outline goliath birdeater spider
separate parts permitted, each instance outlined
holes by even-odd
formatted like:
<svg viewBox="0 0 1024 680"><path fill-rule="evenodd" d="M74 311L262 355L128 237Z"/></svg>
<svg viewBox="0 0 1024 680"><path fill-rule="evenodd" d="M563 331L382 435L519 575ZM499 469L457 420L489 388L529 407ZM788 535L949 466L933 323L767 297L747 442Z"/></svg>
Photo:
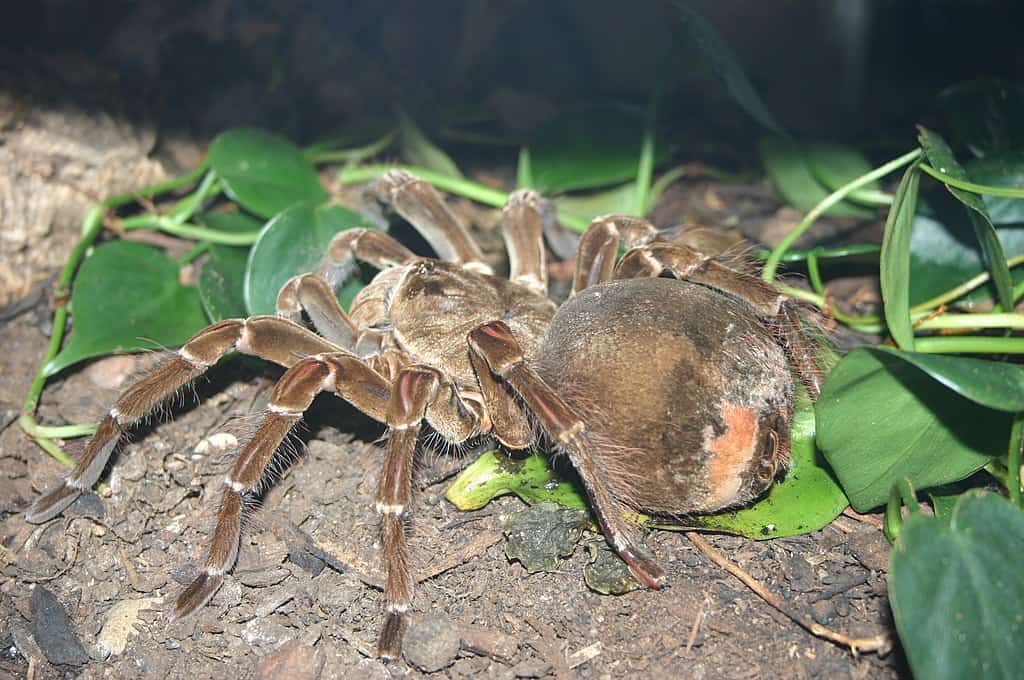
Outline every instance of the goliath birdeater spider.
<svg viewBox="0 0 1024 680"><path fill-rule="evenodd" d="M581 238L571 298L559 308L548 299L543 224L550 214L533 191L512 193L500 221L510 261L509 279L496 277L467 233L433 188L408 173L392 170L367 190L374 205L393 208L426 238L439 259L417 256L386 233L358 228L336 234L316 271L289 279L278 294L277 315L224 320L200 331L160 366L131 386L108 411L73 472L36 501L26 516L31 523L48 521L96 483L124 432L233 349L285 366L261 421L226 477L204 568L173 604L172 619L194 613L213 596L236 561L244 498L258 488L274 452L320 391L331 391L388 428L386 455L377 491L384 554L386 611L377 651L384 658L398 657L414 594L405 538L414 456L424 422L452 444L489 434L509 450L532 447L541 436L550 451L565 455L578 472L605 537L640 582L655 589L665 584L665 573L645 552L623 514L628 508L667 516L712 511L747 503L765 491L788 460L795 376L817 397L819 374L811 344L795 305L758 277L660 234L643 219L614 215L597 218ZM360 262L381 270L344 312L334 295Z"/></svg>

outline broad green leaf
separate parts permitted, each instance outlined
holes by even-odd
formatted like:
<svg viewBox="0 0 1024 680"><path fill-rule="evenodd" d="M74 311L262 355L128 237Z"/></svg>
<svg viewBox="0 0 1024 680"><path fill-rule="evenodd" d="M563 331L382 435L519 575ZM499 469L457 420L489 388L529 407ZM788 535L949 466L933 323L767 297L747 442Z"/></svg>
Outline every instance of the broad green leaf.
<svg viewBox="0 0 1024 680"><path fill-rule="evenodd" d="M791 465L784 479L773 486L765 497L750 507L727 513L687 518L692 525L701 528L732 533L759 540L804 534L821 529L831 523L848 505L847 499L825 464L815 444L815 424L814 411L805 390L801 389L792 428Z"/></svg>
<svg viewBox="0 0 1024 680"><path fill-rule="evenodd" d="M959 200L967 209L984 260L990 273L997 292L997 299L1002 303L1004 310L1013 311L1012 282L1011 277L1000 242L982 197L977 194L950 185L946 185L951 194ZM952 151L941 136L919 125L919 140L929 162L933 167L955 179L970 181L965 170L956 160Z"/></svg>
<svg viewBox="0 0 1024 680"><path fill-rule="evenodd" d="M132 352L182 344L193 334L208 324L196 288L183 286L178 282L179 266L158 250L142 244L122 241L101 244L83 264L74 282L71 301L73 325L69 341L62 351L43 368L46 375L51 375L84 359L119 352Z"/></svg>
<svg viewBox="0 0 1024 680"><path fill-rule="evenodd" d="M913 365L946 387L980 405L993 409L1011 413L1024 412L1024 366L975 358L908 352L886 347L874 347L870 351L887 353Z"/></svg>
<svg viewBox="0 0 1024 680"><path fill-rule="evenodd" d="M534 188L548 196L572 190L597 188L633 180L637 174L645 125L645 116L618 109L597 109L566 114L551 121L538 130L529 148L530 167ZM656 144L655 165L669 155L664 145Z"/></svg>
<svg viewBox="0 0 1024 680"><path fill-rule="evenodd" d="M412 165L429 169L447 176L463 177L454 161L442 150L432 142L407 114L399 111L399 144L401 155L406 162Z"/></svg>
<svg viewBox="0 0 1024 680"><path fill-rule="evenodd" d="M243 233L257 231L262 228L264 222L244 213L237 212L208 212L203 214L200 219L203 224L217 230L232 233Z"/></svg>
<svg viewBox="0 0 1024 680"><path fill-rule="evenodd" d="M991 153L982 158L972 159L966 163L966 172L973 182L989 186L1020 189L1024 188L1024 151L1019 150ZM1024 199L995 196L982 194L982 198L993 223L999 225L1024 223Z"/></svg>
<svg viewBox="0 0 1024 680"><path fill-rule="evenodd" d="M856 179L868 173L873 169L868 159L857 149L836 143L816 142L808 145L806 152L807 162L815 178L829 191L835 191ZM880 183L875 180L849 195L847 199L854 203L862 200L859 196L873 192L880 192Z"/></svg>
<svg viewBox="0 0 1024 680"><path fill-rule="evenodd" d="M211 321L215 322L228 318L237 318L247 316L244 300L244 278L249 252L248 248L214 245L210 245L209 258L204 264L200 273L198 289L203 306Z"/></svg>
<svg viewBox="0 0 1024 680"><path fill-rule="evenodd" d="M264 218L272 217L290 206L303 201L319 204L327 198L314 166L306 159L301 150L282 137L257 129L239 128L224 132L215 138L209 150L209 162L223 182L228 195L248 210Z"/></svg>
<svg viewBox="0 0 1024 680"><path fill-rule="evenodd" d="M919 212L914 219L910 247L911 268L910 295L911 304L917 304L966 281L985 270L970 221L965 218L961 205L946 192L936 191L918 201ZM995 228L1004 252L1009 257L1024 253L1024 227L1014 225ZM991 298L994 292L991 286L985 286L968 296L969 301ZM1024 280L1024 269L1018 267L1012 273L1014 281Z"/></svg>
<svg viewBox="0 0 1024 680"><path fill-rule="evenodd" d="M1019 678L1024 651L1024 579L1020 579L1020 548L1024 543L1024 514L995 493L967 493L957 504L948 525L939 518L915 515L906 520L890 560L889 593L897 629L914 676L934 680L970 678L1001 679Z"/></svg>
<svg viewBox="0 0 1024 680"><path fill-rule="evenodd" d="M914 337L910 316L910 250L914 215L916 210L920 171L916 166L911 166L904 174L894 199L886 222L880 258L880 284L884 305L884 313L889 333L899 346L908 349L913 349Z"/></svg>
<svg viewBox="0 0 1024 680"><path fill-rule="evenodd" d="M345 229L369 226L360 215L340 206L300 203L288 209L268 222L250 251L244 282L244 298L250 315L275 314L278 290L292 276L311 271L321 260L333 235ZM352 297L365 283L355 277L338 293L343 306L347 309Z"/></svg>
<svg viewBox="0 0 1024 680"><path fill-rule="evenodd" d="M610 189L600 191L583 193L576 193L559 197L556 201L560 214L568 215L576 218L584 224L589 224L595 217L612 213L631 214L636 200L636 185L632 183L626 183Z"/></svg>
<svg viewBox="0 0 1024 680"><path fill-rule="evenodd" d="M530 505L548 501L564 506L578 508L588 507L588 502L583 494L573 483L563 480L552 471L546 459L538 453L533 453L523 459L514 459L488 450L462 471L448 488L444 496L461 510L474 510L482 508L494 498L502 495L515 494Z"/></svg>
<svg viewBox="0 0 1024 680"><path fill-rule="evenodd" d="M679 2L675 5L679 12L690 43L698 49L715 74L723 83L730 94L743 109L756 121L769 130L780 135L786 134L768 109L749 80L735 53L729 46L715 27L709 21L686 2Z"/></svg>
<svg viewBox="0 0 1024 680"><path fill-rule="evenodd" d="M777 137L769 137L762 140L759 146L759 152L766 172L772 180L784 200L803 213L807 213L831 193L817 178L811 168L803 145L789 138ZM867 219L875 216L875 210L846 201L842 201L828 210L826 214L836 216L855 217Z"/></svg>
<svg viewBox="0 0 1024 680"><path fill-rule="evenodd" d="M894 481L907 477L918 491L963 479L982 467L992 458L1005 452L1010 425L1010 414L983 407L947 389L939 389L933 377L893 353L860 347L846 355L828 376L815 406L818 444L856 511L865 512L885 503Z"/></svg>
<svg viewBox="0 0 1024 680"><path fill-rule="evenodd" d="M967 146L975 156L981 156L1024 148L1024 128L1020 125L1024 117L1024 88L1018 83L992 78L985 78L952 85L938 96L939 105L955 132L957 141Z"/></svg>

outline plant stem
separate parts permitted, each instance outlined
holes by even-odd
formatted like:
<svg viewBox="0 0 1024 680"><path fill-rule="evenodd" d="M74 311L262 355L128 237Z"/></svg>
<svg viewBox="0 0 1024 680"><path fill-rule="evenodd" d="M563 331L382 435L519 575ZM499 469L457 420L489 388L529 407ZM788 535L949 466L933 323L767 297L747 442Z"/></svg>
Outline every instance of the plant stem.
<svg viewBox="0 0 1024 680"><path fill-rule="evenodd" d="M781 259L785 253L813 224L824 212L841 201L851 192L864 186L884 176L916 161L923 152L918 148L899 157L844 185L828 196L808 212L798 225L773 249L766 262L762 275L765 281L773 282Z"/></svg>
<svg viewBox="0 0 1024 680"><path fill-rule="evenodd" d="M1015 198L1024 198L1024 189L1000 187L978 184L969 181L957 179L946 174L935 168L928 163L921 163L920 167L925 173L946 184L965 190L988 195Z"/></svg>
<svg viewBox="0 0 1024 680"><path fill-rule="evenodd" d="M84 254L93 243L102 230L106 211L135 202L141 197L152 197L195 182L206 172L206 163L188 173L132 192L112 196L89 209L83 221L79 240L72 250L54 285L55 305L51 336L45 353L38 366L22 407L19 424L23 431L50 455L68 467L73 467L74 463L49 437L54 436L79 436L88 425L73 425L66 428L48 428L38 425L34 415L47 378L42 368L59 353L66 329L71 283Z"/></svg>
<svg viewBox="0 0 1024 680"><path fill-rule="evenodd" d="M648 110L647 120L642 138L635 183L633 213L638 216L644 217L650 209L651 184L653 173L655 153L655 131L659 96L657 91L652 95Z"/></svg>
<svg viewBox="0 0 1024 680"><path fill-rule="evenodd" d="M254 244L261 231L239 232L227 232L189 223L183 223L163 215L140 215L120 221L120 226L127 231L139 229L156 229L183 238L208 242L214 244L236 246L246 246Z"/></svg>
<svg viewBox="0 0 1024 680"><path fill-rule="evenodd" d="M383 151L391 145L398 133L397 129L393 129L376 140L360 147L337 150L321 150L315 147L305 150L304 152L309 161L315 164L335 162L358 163Z"/></svg>
<svg viewBox="0 0 1024 680"><path fill-rule="evenodd" d="M919 337L915 339L915 351L928 353L971 354L1024 354L1024 338L1020 337L942 336L937 337Z"/></svg>
<svg viewBox="0 0 1024 680"><path fill-rule="evenodd" d="M1007 487L1010 501L1019 508L1023 508L1021 488L1021 470L1022 448L1024 444L1022 440L1022 431L1024 424L1024 413L1017 413L1014 418L1010 438L1007 460Z"/></svg>
<svg viewBox="0 0 1024 680"><path fill-rule="evenodd" d="M919 330L993 328L1004 329L1024 329L1024 314L1012 313L986 313L968 314L943 314L935 318L924 320L914 326Z"/></svg>

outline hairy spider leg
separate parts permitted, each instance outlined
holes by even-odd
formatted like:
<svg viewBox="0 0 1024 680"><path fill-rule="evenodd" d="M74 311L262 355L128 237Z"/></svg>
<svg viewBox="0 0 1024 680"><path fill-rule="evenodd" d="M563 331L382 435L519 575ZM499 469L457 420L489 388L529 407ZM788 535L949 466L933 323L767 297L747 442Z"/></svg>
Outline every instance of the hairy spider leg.
<svg viewBox="0 0 1024 680"><path fill-rule="evenodd" d="M535 192L530 190L519 190L511 194L501 216L501 230L509 259L510 267L509 280L524 286L538 295L546 296L548 283L546 256L543 238L545 220L553 219L552 213L543 209L541 197Z"/></svg>
<svg viewBox="0 0 1024 680"><path fill-rule="evenodd" d="M605 215L594 219L579 241L576 267L573 283L573 294L594 285L612 280L619 251L620 245L631 248L649 243L660 239L658 232L653 225L643 219L624 215Z"/></svg>
<svg viewBox="0 0 1024 680"><path fill-rule="evenodd" d="M494 321L474 329L469 335L470 352L486 363L489 370L509 385L523 400L526 406L535 416L543 429L560 450L564 452L580 474L603 532L609 542L640 582L649 587L659 589L665 584L665 573L640 547L632 536L630 528L622 518L624 506L614 498L608 486L607 473L593 455L585 422L567 405L535 370L527 364L520 345L507 325L501 321Z"/></svg>
<svg viewBox="0 0 1024 680"><path fill-rule="evenodd" d="M36 500L26 514L26 520L31 523L41 523L53 518L96 483L123 434L130 426L148 416L157 406L184 386L203 374L225 354L234 349L287 367L296 363L301 356L336 350L335 346L305 328L278 317L259 316L246 319L230 319L219 322L199 331L166 361L136 382L124 392L100 423L75 468L55 487Z"/></svg>
<svg viewBox="0 0 1024 680"><path fill-rule="evenodd" d="M454 262L479 273L493 274L492 268L485 263L481 252L464 227L447 206L439 193L431 185L407 172L399 170L390 170L370 185L366 193L368 211L380 213L381 204L389 206L416 229L427 241L441 259Z"/></svg>

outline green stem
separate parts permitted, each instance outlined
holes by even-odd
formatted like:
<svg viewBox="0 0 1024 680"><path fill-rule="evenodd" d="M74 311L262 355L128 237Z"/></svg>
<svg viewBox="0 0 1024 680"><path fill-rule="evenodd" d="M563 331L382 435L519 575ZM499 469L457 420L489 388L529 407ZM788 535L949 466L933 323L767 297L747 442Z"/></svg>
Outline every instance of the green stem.
<svg viewBox="0 0 1024 680"><path fill-rule="evenodd" d="M209 250L211 243L204 241L199 243L198 243L188 251L177 259L176 262L179 266L183 266L189 264Z"/></svg>
<svg viewBox="0 0 1024 680"><path fill-rule="evenodd" d="M59 352L66 329L71 282L86 251L93 243L102 230L106 211L135 202L141 197L152 197L195 182L207 171L205 163L189 173L131 192L112 196L91 208L83 220L80 239L71 252L54 285L54 293L57 301L54 313L51 336L45 353L38 366L26 396L19 419L19 426L42 448L50 455L68 467L73 467L75 463L50 439L50 432L38 424L34 415L47 379L43 369Z"/></svg>
<svg viewBox="0 0 1024 680"><path fill-rule="evenodd" d="M321 150L315 147L305 150L305 154L310 161L315 164L336 162L357 163L381 153L391 145L398 133L397 129L390 131L381 137L366 145L354 148L337 150Z"/></svg>
<svg viewBox="0 0 1024 680"><path fill-rule="evenodd" d="M1008 479L1007 488L1011 502L1019 508L1023 508L1021 489L1021 470L1022 448L1024 444L1022 440L1022 430L1024 430L1024 413L1017 413L1014 418L1010 438L1007 460Z"/></svg>
<svg viewBox="0 0 1024 680"><path fill-rule="evenodd" d="M222 187L215 172L211 169L205 175L196 190L176 203L167 213L167 217L179 223L183 223L191 217L201 206L206 199L220 193Z"/></svg>
<svg viewBox="0 0 1024 680"><path fill-rule="evenodd" d="M650 200L652 204L657 202L658 198L663 194L665 190L675 182L684 177L689 173L690 165L680 165L670 169L664 173L656 180L651 184L650 195Z"/></svg>
<svg viewBox="0 0 1024 680"><path fill-rule="evenodd" d="M930 175L934 178L948 185L976 193L997 196L1015 198L1024 198L1024 189L1000 187L978 184L969 181L957 179L946 174L933 167L927 163L921 163L920 166L925 173Z"/></svg>
<svg viewBox="0 0 1024 680"><path fill-rule="evenodd" d="M934 318L922 321L914 327L919 330L992 328L1003 329L1024 329L1024 314L1012 313L980 313L978 314L944 314Z"/></svg>
<svg viewBox="0 0 1024 680"><path fill-rule="evenodd" d="M801 222L785 237L771 253L767 259L762 275L765 281L772 282L775 278L779 263L785 253L813 224L827 210L841 201L851 192L868 184L917 160L922 154L921 149L916 149L899 157L844 185L828 196L808 212Z"/></svg>
<svg viewBox="0 0 1024 680"><path fill-rule="evenodd" d="M652 95L648 110L647 120L642 138L636 177L635 182L633 214L640 216L645 216L652 206L650 200L655 154L655 131L659 96L657 92Z"/></svg>
<svg viewBox="0 0 1024 680"><path fill-rule="evenodd" d="M919 337L915 339L915 351L928 353L969 354L1024 354L1024 338L1020 337L939 336L937 337Z"/></svg>
<svg viewBox="0 0 1024 680"><path fill-rule="evenodd" d="M812 288L817 294L824 296L824 287L820 273L817 254L812 251L808 256L807 263L809 278Z"/></svg>

